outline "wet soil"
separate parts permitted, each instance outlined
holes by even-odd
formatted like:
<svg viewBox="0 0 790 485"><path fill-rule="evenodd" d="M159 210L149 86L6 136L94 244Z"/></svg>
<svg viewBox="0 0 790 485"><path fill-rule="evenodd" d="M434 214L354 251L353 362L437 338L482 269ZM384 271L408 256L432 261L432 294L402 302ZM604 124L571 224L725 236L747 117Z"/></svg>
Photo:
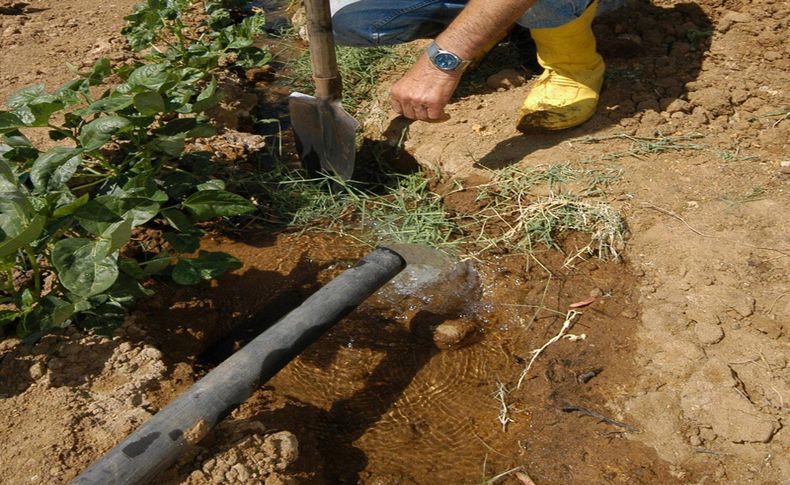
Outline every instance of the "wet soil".
<svg viewBox="0 0 790 485"><path fill-rule="evenodd" d="M777 113L790 107L786 3L707 0L693 4L662 1L637 3L597 22L598 41L610 69L600 111L589 123L568 132L523 137L515 132L512 118L530 85L490 88L473 80L450 108L452 120L444 125L412 123L406 145L408 158L460 180L481 180L510 163L531 166L564 161L624 167L624 176L604 198L625 213L631 233L624 263L585 261L567 269L560 254L547 252L536 255L552 276L534 260L505 254L476 264L479 288L467 278L457 285L406 297L389 287L347 318L238 409L162 478L168 483L478 483L519 466L537 483L785 483L790 473L786 424L790 389L787 355L790 308L787 176L779 173L779 162L787 160L790 120ZM110 340L70 330L49 336L33 346L10 339L0 343L0 453L6 466L0 483L65 483L192 383L221 358L349 266L368 250L346 239L323 235L277 234L204 241L208 249L220 248L244 261L244 268L197 290L162 286ZM70 78L63 61L86 67L101 55L120 61L127 56L118 31L133 1L98 5L83 1L30 0L29 5L0 10L0 97L35 81L55 86ZM473 322L479 330L460 349L438 350L433 341L435 326L458 319ZM569 332L585 340L559 340L539 356L519 389L517 383L532 353L559 332L570 304L592 299ZM634 151L635 141L692 134L699 148ZM479 75L496 74L513 48L503 45ZM368 117L368 136L387 131L389 118ZM239 143L230 135L214 147L232 154ZM247 122L230 116L224 125L242 129ZM590 145L579 138L587 134L608 139ZM250 101L239 94L226 111ZM513 472L501 483L523 483ZM581 407L620 424L579 412Z"/></svg>

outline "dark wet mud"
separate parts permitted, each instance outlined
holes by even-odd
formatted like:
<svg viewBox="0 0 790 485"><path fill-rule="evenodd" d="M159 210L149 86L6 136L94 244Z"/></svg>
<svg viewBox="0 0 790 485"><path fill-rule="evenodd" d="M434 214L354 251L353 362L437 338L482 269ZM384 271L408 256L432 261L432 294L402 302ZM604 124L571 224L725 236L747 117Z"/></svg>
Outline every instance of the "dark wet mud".
<svg viewBox="0 0 790 485"><path fill-rule="evenodd" d="M484 483L498 474L521 467L537 483L681 483L651 450L628 438L638 431L629 425L629 416L617 407L617 398L629 392L635 329L639 312L633 277L625 264L588 260L566 268L560 253L545 253L532 258L510 255L468 265L449 276L410 272L391 282L296 359L231 416L233 420L259 422L271 430L288 430L298 437L301 455L296 465L307 483ZM324 235L303 237L283 235L254 242L216 241L224 250L245 261L245 271L211 290L211 301L192 295L171 306L167 326L194 334L193 346L185 348L182 336L174 340L181 352L201 357L204 366L241 344L280 313L285 313L368 251L342 239ZM445 321L475 322L474 334L455 350L439 350L433 340L434 329ZM581 304L566 337L545 348L522 380L522 373L536 350L559 333L573 304ZM513 472L495 483L521 483Z"/></svg>

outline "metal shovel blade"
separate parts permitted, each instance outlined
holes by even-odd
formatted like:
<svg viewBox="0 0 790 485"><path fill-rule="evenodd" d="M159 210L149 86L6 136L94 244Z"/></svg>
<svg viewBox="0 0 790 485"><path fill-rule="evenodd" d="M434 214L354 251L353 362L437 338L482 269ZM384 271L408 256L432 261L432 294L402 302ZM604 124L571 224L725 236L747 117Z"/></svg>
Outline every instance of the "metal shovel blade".
<svg viewBox="0 0 790 485"><path fill-rule="evenodd" d="M316 97L294 92L289 97L289 108L291 121L300 151L300 156L306 168L315 169L317 165L314 160L318 160L323 171L334 174L344 180L350 180L354 171L356 147L356 132L361 126L351 115L346 112L339 101Z"/></svg>

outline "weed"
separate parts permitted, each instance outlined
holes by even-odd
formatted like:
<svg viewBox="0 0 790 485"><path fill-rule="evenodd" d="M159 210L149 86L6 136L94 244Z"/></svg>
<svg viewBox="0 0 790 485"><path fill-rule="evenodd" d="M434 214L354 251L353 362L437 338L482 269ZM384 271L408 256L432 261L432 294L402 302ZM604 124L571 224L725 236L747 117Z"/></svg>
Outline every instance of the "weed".
<svg viewBox="0 0 790 485"><path fill-rule="evenodd" d="M306 178L301 171L289 170L280 168L260 176L258 183L268 204L268 219L288 226L350 234L371 246L382 242L395 243L422 243L445 249L452 249L458 246L459 227L450 217L442 205L440 197L429 190L427 180L419 174L397 176L391 186L384 188L351 184L332 178Z"/></svg>
<svg viewBox="0 0 790 485"><path fill-rule="evenodd" d="M714 153L721 159L728 162L737 161L751 161L760 159L756 156L741 155L739 146L734 150L715 150Z"/></svg>
<svg viewBox="0 0 790 485"><path fill-rule="evenodd" d="M489 184L477 187L479 207L472 213L451 215L442 202L442 198L429 189L429 180L419 173L397 177L388 186L352 185L338 180L305 178L301 172L281 168L261 174L256 184L264 194L262 198L267 221L289 226L352 234L371 245L382 242L421 243L464 252L475 258L493 250L532 254L540 247L559 248L557 237L570 231L579 231L590 235L590 243L568 258L569 263L584 254L595 254L604 259L617 258L623 242L624 224L618 213L604 202L590 202L586 198L603 193L606 186L619 177L619 169L579 169L566 164L555 165L529 169L513 167L498 172ZM535 195L539 191L545 192L549 195ZM569 190L574 184L582 188Z"/></svg>
<svg viewBox="0 0 790 485"><path fill-rule="evenodd" d="M777 118L773 125L774 128L780 123L785 120L790 119L790 108L786 108L781 110L754 117L748 119L748 121L753 122L765 118Z"/></svg>
<svg viewBox="0 0 790 485"><path fill-rule="evenodd" d="M669 152L670 151L682 151L686 150L697 151L707 150L707 147L698 143L690 143L693 141L704 137L699 133L691 133L686 135L674 136L641 137L625 134L617 134L597 137L593 136L588 136L576 139L575 142L587 144L595 144L613 140L628 140L632 142L631 147L625 151L613 152L596 159L596 161L607 160L617 160L629 156L641 159L647 155Z"/></svg>
<svg viewBox="0 0 790 485"><path fill-rule="evenodd" d="M590 244L571 257L572 260L584 253L594 253L605 259L619 257L618 249L622 244L625 229L623 219L608 204L588 202L585 197L601 193L605 187L619 176L619 170L585 170L575 169L565 163L539 168L528 169L512 167L496 174L491 184L478 188L478 200L483 202L481 209L474 214L468 214L462 228L477 245L476 255L494 248L502 250L531 253L540 245L558 249L557 236L571 230L591 234ZM565 184L581 182L583 186L582 190L572 191L564 189ZM548 187L548 195L537 196L534 192L539 183Z"/></svg>
<svg viewBox="0 0 790 485"><path fill-rule="evenodd" d="M741 195L730 193L723 195L720 200L724 202L726 206L725 208L725 212L730 213L736 209L740 205L764 199L765 198L766 190L762 187L754 187L749 194Z"/></svg>
<svg viewBox="0 0 790 485"><path fill-rule="evenodd" d="M385 73L395 71L413 63L416 59L416 53L407 46L359 48L339 46L336 50L338 67L343 83L343 102L347 110L354 116L362 115L360 111L366 102L373 98L375 91L380 85L380 79ZM290 66L291 72L286 74L291 76L294 89L309 93L313 91L312 70L309 52L304 51Z"/></svg>

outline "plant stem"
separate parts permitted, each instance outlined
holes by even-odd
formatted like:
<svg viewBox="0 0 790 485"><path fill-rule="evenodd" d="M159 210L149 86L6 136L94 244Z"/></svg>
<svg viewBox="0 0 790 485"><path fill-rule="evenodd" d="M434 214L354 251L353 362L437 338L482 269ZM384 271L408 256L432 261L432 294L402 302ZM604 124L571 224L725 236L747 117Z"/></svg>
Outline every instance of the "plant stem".
<svg viewBox="0 0 790 485"><path fill-rule="evenodd" d="M6 287L5 291L9 294L12 295L16 292L15 291L13 280L14 280L13 275L13 270L14 269L10 268L6 271Z"/></svg>
<svg viewBox="0 0 790 485"><path fill-rule="evenodd" d="M41 282L40 267L37 260L36 255L33 249L30 245L26 245L24 249L30 263L33 271L35 290L36 298L40 297L41 293Z"/></svg>

